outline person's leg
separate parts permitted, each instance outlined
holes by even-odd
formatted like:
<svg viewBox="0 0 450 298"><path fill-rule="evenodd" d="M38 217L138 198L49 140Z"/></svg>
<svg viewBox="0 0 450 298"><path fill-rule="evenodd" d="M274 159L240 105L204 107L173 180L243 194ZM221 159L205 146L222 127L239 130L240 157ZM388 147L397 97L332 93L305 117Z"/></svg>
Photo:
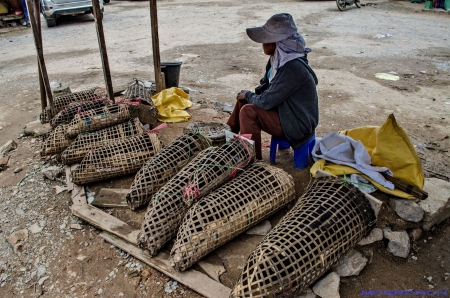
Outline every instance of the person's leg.
<svg viewBox="0 0 450 298"><path fill-rule="evenodd" d="M256 158L260 160L262 159L261 136L261 130L265 131L271 135L281 138L285 138L281 125L277 109L268 110L264 110L252 104L248 104L242 107L241 107L239 115L240 131L241 134L252 134L252 140L255 141L255 146Z"/></svg>
<svg viewBox="0 0 450 298"><path fill-rule="evenodd" d="M244 101L237 101L233 110L227 122L227 123L230 127L232 132L237 134L240 130L240 122L239 118L240 112L242 107L247 104L247 101L243 100Z"/></svg>
<svg viewBox="0 0 450 298"><path fill-rule="evenodd" d="M23 11L25 20L25 25L29 24L29 19L28 10L26 5L26 1L24 0L22 0Z"/></svg>

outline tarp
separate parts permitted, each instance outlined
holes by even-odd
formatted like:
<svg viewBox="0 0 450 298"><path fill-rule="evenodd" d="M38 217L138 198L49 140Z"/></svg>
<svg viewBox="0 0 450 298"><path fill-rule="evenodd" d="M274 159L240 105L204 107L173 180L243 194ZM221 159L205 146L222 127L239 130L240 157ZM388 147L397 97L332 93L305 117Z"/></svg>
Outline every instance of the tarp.
<svg viewBox="0 0 450 298"><path fill-rule="evenodd" d="M189 99L188 95L181 89L174 87L162 90L161 92L152 96L152 99L156 108L158 109L158 120L162 122L176 122L187 121L191 117L189 113L183 110L190 107L191 107L192 103Z"/></svg>
<svg viewBox="0 0 450 298"><path fill-rule="evenodd" d="M372 165L371 158L361 141L357 141L348 136L334 132L327 135L322 138L318 139L312 151L312 155L315 161L322 159L337 164L347 166L354 168L378 183L389 189L393 190L394 186L392 182L386 180L382 174L392 175L392 173L387 167L378 167Z"/></svg>
<svg viewBox="0 0 450 298"><path fill-rule="evenodd" d="M372 166L386 167L391 170L394 177L399 179L407 183L422 189L424 185L424 175L420 160L408 136L401 126L397 123L393 114L391 114L382 126L366 126L339 132L341 134L348 136L357 141L359 141L363 144L371 158ZM379 190L391 195L397 196L403 198L413 199L413 196L397 189L389 190L354 168L327 162L323 159L319 159L311 168L311 173L314 177L317 170L322 170L335 175L349 175L355 173L361 174L375 185Z"/></svg>

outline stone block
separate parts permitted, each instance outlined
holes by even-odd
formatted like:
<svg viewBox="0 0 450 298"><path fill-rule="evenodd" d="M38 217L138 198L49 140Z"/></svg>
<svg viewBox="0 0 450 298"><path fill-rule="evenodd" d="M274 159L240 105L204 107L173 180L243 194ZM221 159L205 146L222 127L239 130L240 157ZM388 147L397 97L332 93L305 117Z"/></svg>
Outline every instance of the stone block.
<svg viewBox="0 0 450 298"><path fill-rule="evenodd" d="M322 298L340 298L339 291L339 287L340 279L339 275L335 272L330 272L327 276L320 280L315 284L313 288L313 292L317 295Z"/></svg>
<svg viewBox="0 0 450 298"><path fill-rule="evenodd" d="M403 258L407 258L409 254L410 248L410 240L408 235L406 231L396 232L391 231L387 229L383 229L384 237L389 240L387 250L393 254L393 255L398 256Z"/></svg>
<svg viewBox="0 0 450 298"><path fill-rule="evenodd" d="M359 252L356 250L352 249L345 254L346 255L341 256L336 264L332 268L339 276L343 277L359 275L359 274L368 262L368 259L366 258Z"/></svg>
<svg viewBox="0 0 450 298"><path fill-rule="evenodd" d="M414 222L418 222L422 220L424 213L423 209L416 203L412 200L404 199L390 199L389 203L390 205L395 211L399 217L406 221Z"/></svg>
<svg viewBox="0 0 450 298"><path fill-rule="evenodd" d="M427 231L434 225L438 224L450 217L450 182L435 178L426 178L425 180L424 191L428 192L428 198L419 202L419 206L424 210L423 229Z"/></svg>
<svg viewBox="0 0 450 298"><path fill-rule="evenodd" d="M358 245L365 245L370 244L383 239L383 232L382 230L378 228L374 228L367 237L363 238L362 240L358 242Z"/></svg>

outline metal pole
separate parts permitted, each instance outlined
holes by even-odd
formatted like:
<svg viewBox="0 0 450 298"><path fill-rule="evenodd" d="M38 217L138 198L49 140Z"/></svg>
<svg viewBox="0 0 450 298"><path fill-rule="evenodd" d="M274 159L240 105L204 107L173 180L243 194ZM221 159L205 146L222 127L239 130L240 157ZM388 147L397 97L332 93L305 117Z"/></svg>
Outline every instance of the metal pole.
<svg viewBox="0 0 450 298"><path fill-rule="evenodd" d="M50 106L50 118L53 116L52 113L54 110L53 96L52 94L48 77L44 58L42 46L42 41L40 37L40 34L36 25L37 23L35 17L35 13L33 7L31 4L31 0L26 0L26 3L29 14L30 22L34 38L36 50L37 52L39 65L47 96Z"/></svg>
<svg viewBox="0 0 450 298"><path fill-rule="evenodd" d="M114 95L111 77L108 59L105 40L104 35L102 20L103 20L103 14L100 9L99 0L92 0L94 16L95 18L97 33L98 40L102 63L104 77L107 91L107 95L108 99L114 102Z"/></svg>
<svg viewBox="0 0 450 298"><path fill-rule="evenodd" d="M150 12L151 22L152 42L153 52L154 68L156 88L157 93L163 90L164 87L162 78L160 58L159 41L158 31L157 10L157 5L156 0L150 0Z"/></svg>

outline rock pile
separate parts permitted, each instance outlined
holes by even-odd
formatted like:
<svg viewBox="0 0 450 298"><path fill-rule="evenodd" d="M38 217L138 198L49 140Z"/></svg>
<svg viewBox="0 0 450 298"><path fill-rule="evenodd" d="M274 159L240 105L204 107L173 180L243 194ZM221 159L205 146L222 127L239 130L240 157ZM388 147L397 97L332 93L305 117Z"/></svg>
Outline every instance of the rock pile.
<svg viewBox="0 0 450 298"><path fill-rule="evenodd" d="M9 293L9 296L26 297L38 297L45 293L51 297L76 296L77 291L86 297L103 294L105 298L108 294L108 289L115 283L123 284L123 280L144 297L146 289L142 284L159 288L160 292L164 292L164 278L158 274L151 281L146 281L151 274L143 264L125 252L97 238L98 230L71 214L65 181L60 168L52 165L52 161L40 161L38 142L34 139L25 137L19 144L21 148L34 152L34 156L23 158L15 151L9 153L14 161L20 164L22 171L15 173L12 168L2 173L3 178L19 182L0 188L0 208L2 215L0 219L0 287L0 293ZM102 251L102 255L114 255L113 259L105 257L92 260L92 256L98 250L98 246L111 248ZM93 261L102 271L88 270L88 264ZM172 295L184 293L185 288L178 286ZM78 252L73 255L69 255L71 251ZM127 287L120 290L126 293ZM118 296L127 296L118 292Z"/></svg>

